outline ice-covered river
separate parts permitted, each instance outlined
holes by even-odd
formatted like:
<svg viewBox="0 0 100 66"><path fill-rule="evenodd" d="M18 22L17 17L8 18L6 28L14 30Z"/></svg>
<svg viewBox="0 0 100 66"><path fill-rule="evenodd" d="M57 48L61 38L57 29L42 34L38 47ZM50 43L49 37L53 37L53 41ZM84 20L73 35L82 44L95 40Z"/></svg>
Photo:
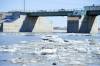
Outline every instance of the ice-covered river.
<svg viewBox="0 0 100 66"><path fill-rule="evenodd" d="M100 66L100 35L99 33L94 35L88 34L77 34L57 33L0 33L0 66Z"/></svg>

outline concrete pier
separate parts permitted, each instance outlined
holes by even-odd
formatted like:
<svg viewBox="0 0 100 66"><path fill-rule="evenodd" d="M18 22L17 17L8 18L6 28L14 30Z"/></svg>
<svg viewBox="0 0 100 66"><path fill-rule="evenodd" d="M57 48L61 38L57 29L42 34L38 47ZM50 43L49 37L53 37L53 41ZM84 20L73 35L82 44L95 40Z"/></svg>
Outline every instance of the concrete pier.
<svg viewBox="0 0 100 66"><path fill-rule="evenodd" d="M99 29L99 24L98 24L100 21L99 22L100 16L96 16L96 17L93 24L92 28L90 33L95 34L99 32L98 27Z"/></svg>
<svg viewBox="0 0 100 66"><path fill-rule="evenodd" d="M25 16L24 15L20 15L20 18L17 19L11 22L4 22L3 25L3 32L19 32L19 31L22 26L23 22L25 18Z"/></svg>
<svg viewBox="0 0 100 66"><path fill-rule="evenodd" d="M30 16L26 16L26 17L23 23L21 29L20 27L20 32L32 32L32 31L34 28L36 22L38 18L38 16L33 16L35 17Z"/></svg>
<svg viewBox="0 0 100 66"><path fill-rule="evenodd" d="M51 22L48 21L45 17L31 16L26 16L25 20L23 22L22 27L21 27L19 32L52 32L53 31L53 27Z"/></svg>
<svg viewBox="0 0 100 66"><path fill-rule="evenodd" d="M53 32L53 25L51 21L50 21L45 17L38 17L38 19L34 27L33 32Z"/></svg>
<svg viewBox="0 0 100 66"><path fill-rule="evenodd" d="M0 32L3 32L3 23L0 23Z"/></svg>
<svg viewBox="0 0 100 66"><path fill-rule="evenodd" d="M4 15L0 14L0 32L3 32L3 25L2 20L3 16Z"/></svg>
<svg viewBox="0 0 100 66"><path fill-rule="evenodd" d="M95 20L96 16L94 15L92 16L84 15L84 18L83 18L81 26L79 30L79 33L90 33Z"/></svg>
<svg viewBox="0 0 100 66"><path fill-rule="evenodd" d="M2 26L1 30L2 29L1 31L6 32L52 32L53 30L52 22L51 22L47 19L45 18L47 17L39 17L35 16L37 17L32 16L20 15L20 18L19 18L15 20L10 22L6 22L2 23L3 28Z"/></svg>
<svg viewBox="0 0 100 66"><path fill-rule="evenodd" d="M52 23L47 21L49 20L45 20L45 17L50 16L68 16L67 27L67 32L70 33L88 33L97 32L97 24L95 20L98 15L100 15L100 6L87 6L83 9L85 10L68 10L68 11L63 9L55 11L44 11L44 10L29 12L21 12L23 11L19 12L21 11L17 12L6 12L4 13L6 17L4 19L4 23L2 24L0 24L1 25L0 28L1 26L0 30L1 28L1 32L3 27L3 32L52 32L53 28L52 24L50 24ZM25 18L21 18L20 15L26 16ZM81 16L81 21L80 18ZM80 20L80 23L79 21Z"/></svg>
<svg viewBox="0 0 100 66"><path fill-rule="evenodd" d="M70 33L78 33L79 25L79 17L67 17L67 21L68 19L67 24L67 32Z"/></svg>

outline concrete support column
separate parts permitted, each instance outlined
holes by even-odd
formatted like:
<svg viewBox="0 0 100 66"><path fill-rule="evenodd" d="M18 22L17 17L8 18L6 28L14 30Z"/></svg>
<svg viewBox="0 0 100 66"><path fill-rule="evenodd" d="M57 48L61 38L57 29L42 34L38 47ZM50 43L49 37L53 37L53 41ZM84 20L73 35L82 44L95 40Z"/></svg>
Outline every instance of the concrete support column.
<svg viewBox="0 0 100 66"><path fill-rule="evenodd" d="M53 26L52 22L47 19L46 17L40 17L42 16L38 17L38 19L33 30L33 32L53 32Z"/></svg>
<svg viewBox="0 0 100 66"><path fill-rule="evenodd" d="M28 16L28 14L23 22L21 29L20 27L20 32L32 32L34 28L36 22L38 18L38 16Z"/></svg>
<svg viewBox="0 0 100 66"><path fill-rule="evenodd" d="M67 23L67 32L70 33L78 33L79 25L79 17L69 17L68 15L67 20L68 20Z"/></svg>
<svg viewBox="0 0 100 66"><path fill-rule="evenodd" d="M3 24L2 20L3 16L4 15L0 14L0 32L3 32Z"/></svg>
<svg viewBox="0 0 100 66"><path fill-rule="evenodd" d="M90 33L95 20L96 16L97 15L93 15L91 16L85 15L82 21L81 27L80 28L79 33Z"/></svg>
<svg viewBox="0 0 100 66"><path fill-rule="evenodd" d="M0 32L3 32L3 23L0 23Z"/></svg>

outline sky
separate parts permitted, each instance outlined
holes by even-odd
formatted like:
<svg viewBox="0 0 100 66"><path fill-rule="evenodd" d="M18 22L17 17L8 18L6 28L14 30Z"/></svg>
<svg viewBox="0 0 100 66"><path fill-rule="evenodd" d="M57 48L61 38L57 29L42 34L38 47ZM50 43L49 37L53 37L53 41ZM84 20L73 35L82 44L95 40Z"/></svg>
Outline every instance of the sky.
<svg viewBox="0 0 100 66"><path fill-rule="evenodd" d="M66 9L81 8L83 8L85 6L95 4L96 5L100 5L100 0L25 0L26 5L26 10L54 10L63 8ZM0 11L4 11L17 10L15 9L19 10L23 10L24 8L24 1L23 3L24 0L0 0Z"/></svg>
<svg viewBox="0 0 100 66"><path fill-rule="evenodd" d="M25 9L26 11L30 11L45 10L54 10L63 9L61 8L66 9L83 9L84 6L87 6L95 4L96 5L100 5L100 0L25 0ZM24 0L0 0L0 11L8 11L19 10L23 11L24 9ZM65 26L66 24L67 19L66 18L68 17L50 17L47 19L49 19L55 23L53 24L60 26L60 25ZM58 19L60 20L57 20ZM63 22L65 23L62 23Z"/></svg>

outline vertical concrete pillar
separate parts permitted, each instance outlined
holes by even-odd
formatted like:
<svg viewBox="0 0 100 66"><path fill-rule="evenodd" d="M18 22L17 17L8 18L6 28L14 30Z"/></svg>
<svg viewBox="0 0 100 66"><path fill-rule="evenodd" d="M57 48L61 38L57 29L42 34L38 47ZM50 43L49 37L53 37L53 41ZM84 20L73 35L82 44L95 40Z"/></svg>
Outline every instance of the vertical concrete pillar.
<svg viewBox="0 0 100 66"><path fill-rule="evenodd" d="M3 32L3 23L0 23L0 32Z"/></svg>
<svg viewBox="0 0 100 66"><path fill-rule="evenodd" d="M3 24L2 19L3 15L1 13L0 16L0 32L3 32Z"/></svg>
<svg viewBox="0 0 100 66"><path fill-rule="evenodd" d="M88 16L89 15L84 15L84 18L83 18L81 26L79 30L79 33L90 33L93 25L94 23L95 17L96 19L96 15Z"/></svg>
<svg viewBox="0 0 100 66"><path fill-rule="evenodd" d="M68 20L67 23L67 32L70 33L78 33L79 25L79 17L69 17L68 15L67 20Z"/></svg>
<svg viewBox="0 0 100 66"><path fill-rule="evenodd" d="M20 27L20 32L32 32L34 28L36 22L38 18L38 16L28 16L28 14L23 22L21 29Z"/></svg>

